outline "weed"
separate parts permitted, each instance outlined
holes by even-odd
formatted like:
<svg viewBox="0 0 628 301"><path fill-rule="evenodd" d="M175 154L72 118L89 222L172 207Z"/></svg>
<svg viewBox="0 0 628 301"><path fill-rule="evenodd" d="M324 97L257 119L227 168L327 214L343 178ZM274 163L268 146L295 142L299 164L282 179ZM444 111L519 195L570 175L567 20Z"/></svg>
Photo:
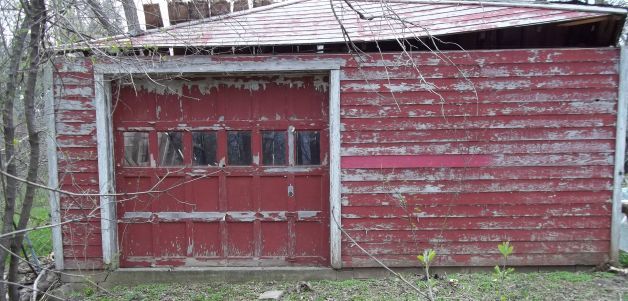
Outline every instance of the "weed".
<svg viewBox="0 0 628 301"><path fill-rule="evenodd" d="M83 292L84 295L88 297L94 295L95 291L92 287L86 287Z"/></svg>
<svg viewBox="0 0 628 301"><path fill-rule="evenodd" d="M433 290L433 285L432 281L433 281L430 276L429 269L431 264L435 258L436 254L435 250L429 249L425 249L427 250L424 250L422 255L418 255L417 258L420 261L424 268L426 278L426 282L428 290L429 297L431 301L435 300Z"/></svg>
<svg viewBox="0 0 628 301"><path fill-rule="evenodd" d="M514 268L507 267L508 258L512 253L514 251L514 247L508 242L504 242L498 245L498 249L503 259L503 263L501 269L499 265L496 265L494 269L495 276L496 276L499 283L498 287L498 291L497 293L500 300L506 300L507 298L504 292L504 283L508 276L514 272Z"/></svg>

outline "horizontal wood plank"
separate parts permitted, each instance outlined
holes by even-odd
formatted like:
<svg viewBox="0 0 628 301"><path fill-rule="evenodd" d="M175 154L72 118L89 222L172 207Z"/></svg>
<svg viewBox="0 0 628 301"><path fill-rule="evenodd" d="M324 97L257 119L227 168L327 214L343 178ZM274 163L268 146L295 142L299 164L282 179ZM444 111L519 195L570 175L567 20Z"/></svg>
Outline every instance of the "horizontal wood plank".
<svg viewBox="0 0 628 301"><path fill-rule="evenodd" d="M485 91L545 89L578 88L593 88L597 89L604 88L618 88L618 75L603 75L571 76L549 76L527 77L487 78L453 79L446 78L440 79L432 79L429 81L421 81L405 79L384 79L371 81L363 80L349 80L341 81L341 93L348 92L380 92L384 93L389 92L423 91ZM68 90L64 96L71 95L81 95L78 91ZM80 91L83 93L88 93L88 91Z"/></svg>
<svg viewBox="0 0 628 301"><path fill-rule="evenodd" d="M559 229L609 229L610 219L607 212L607 216L580 216L558 217L513 216L505 217L452 217L448 216L440 217L425 217L417 216L405 218L360 218L344 219L342 225L344 229L349 230L383 231L388 230L457 230L461 229L468 230L508 230Z"/></svg>
<svg viewBox="0 0 628 301"><path fill-rule="evenodd" d="M613 114L616 108L616 101L612 100L597 101L593 100L584 102L584 101L531 103L520 102L516 103L484 104L472 104L474 103L455 105L444 104L424 105L394 105L350 106L346 105L341 107L341 117L346 118L366 118L389 117L413 117L418 118L447 116L445 117L464 116L519 116L542 115L571 114Z"/></svg>
<svg viewBox="0 0 628 301"><path fill-rule="evenodd" d="M513 254L509 256L508 264L512 266L554 266L595 265L608 260L608 252L585 253L577 252L575 253L549 254ZM497 254L469 254L465 255L454 255L436 256L432 266L452 266L456 267L465 266L480 266L492 267L500 262L500 256ZM389 267L407 267L414 266L419 268L420 264L416 258L416 254L409 255L389 255L377 256L381 262ZM366 255L358 256L353 256L347 257L343 256L343 266L348 267L382 267L379 264Z"/></svg>
<svg viewBox="0 0 628 301"><path fill-rule="evenodd" d="M590 216L608 216L610 213L610 204L604 203L546 204L535 204L534 206L517 204L510 204L506 202L502 204L466 205L444 205L416 204L410 205L406 202L400 204L393 204L386 206L344 206L342 216L343 219L397 219L414 222L423 218L446 217L522 217L526 216L541 217Z"/></svg>
<svg viewBox="0 0 628 301"><path fill-rule="evenodd" d="M460 193L398 193L392 190L387 194L343 194L342 198L344 207L355 206L402 206L407 207L431 205L478 205L493 204L497 205L504 204L519 204L529 206L533 206L537 204L556 204L560 205L571 204L610 204L612 195L610 190L606 191L536 191L482 192Z"/></svg>
<svg viewBox="0 0 628 301"><path fill-rule="evenodd" d="M613 153L614 140L588 140L586 141L559 141L489 142L435 142L389 143L385 144L381 143L363 144L341 144L341 156L368 156L409 155L439 155L460 154L464 155L503 154L545 154L568 153Z"/></svg>
<svg viewBox="0 0 628 301"><path fill-rule="evenodd" d="M546 179L542 180L468 180L462 181L458 180L446 181L395 181L383 182L377 181L349 182L343 183L342 193L380 193L384 194L395 193L437 193L448 192L452 193L475 192L489 192L554 191L591 191L610 190L612 185L612 179Z"/></svg>
<svg viewBox="0 0 628 301"><path fill-rule="evenodd" d="M607 127L615 125L615 117L611 114L593 114L591 115L552 115L530 116L506 116L484 117L473 116L463 117L430 117L422 118L419 123L416 118L383 118L373 119L369 118L361 119L343 119L341 122L341 131L382 130L396 130L400 131L411 130L452 129L496 129L539 128L568 128L575 127L579 128L586 127Z"/></svg>
<svg viewBox="0 0 628 301"><path fill-rule="evenodd" d="M403 255L420 254L422 250L429 249L435 250L438 255L479 255L492 254L498 256L500 254L497 248L497 243L491 242L460 242L454 243L432 244L421 242L410 242L406 243L363 243L359 245L371 254L384 255ZM610 244L606 241L582 241L566 242L560 241L556 242L518 241L514 247L516 254L553 254L576 253L599 253L608 252ZM342 247L343 256L362 256L366 254L353 244L349 243L345 243Z"/></svg>
<svg viewBox="0 0 628 301"><path fill-rule="evenodd" d="M391 130L382 131L376 130L354 131L342 132L342 143L355 145L360 144L381 143L428 142L449 142L472 141L476 142L507 141L535 141L539 140L548 141L568 141L575 140L579 141L596 140L609 140L614 138L615 127L597 127L595 128L532 128L510 129L459 129L437 130L409 130L405 131Z"/></svg>
<svg viewBox="0 0 628 301"><path fill-rule="evenodd" d="M469 91L444 91L436 93L428 91L411 91L380 93L364 92L347 92L341 93L341 106L378 105L392 106L405 105L433 105L484 104L515 103L528 103L561 102L575 101L580 102L611 100L617 100L618 96L618 89L611 87L607 88L586 88L539 89L521 90L503 90Z"/></svg>
<svg viewBox="0 0 628 301"><path fill-rule="evenodd" d="M577 178L612 178L612 166L568 166L556 167L534 166L532 167L519 167L515 168L505 167L484 167L466 168L462 167L442 168L413 168L359 169L343 169L341 173L341 177L344 182L379 181L385 182L394 181L410 181L425 180L429 181L448 180L494 180L517 179L554 179Z"/></svg>
<svg viewBox="0 0 628 301"><path fill-rule="evenodd" d="M547 76L584 75L618 74L618 65L617 61L594 61L592 62L565 62L543 63L503 63L483 65L427 65L379 66L369 66L354 68L346 68L341 71L341 80L379 80L383 78L398 79L416 79L423 78L427 79L446 78L467 78L486 77L491 78L500 77Z"/></svg>

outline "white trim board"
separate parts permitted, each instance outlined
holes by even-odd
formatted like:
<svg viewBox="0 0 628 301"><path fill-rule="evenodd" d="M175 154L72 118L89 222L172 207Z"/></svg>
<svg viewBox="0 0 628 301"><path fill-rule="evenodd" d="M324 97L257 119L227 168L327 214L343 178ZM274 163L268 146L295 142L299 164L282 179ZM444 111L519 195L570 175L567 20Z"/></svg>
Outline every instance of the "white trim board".
<svg viewBox="0 0 628 301"><path fill-rule="evenodd" d="M95 103L96 111L97 143L99 184L100 201L101 223L101 231L103 255L103 263L108 266L117 267L116 261L117 247L117 223L115 198L109 195L115 192L114 175L113 150L112 135L111 131L112 127L110 115L111 99L110 97L111 91L110 81L105 81L103 73L95 73L94 78Z"/></svg>
<svg viewBox="0 0 628 301"><path fill-rule="evenodd" d="M340 172L341 174L340 155L341 144L340 131L340 70L330 70L329 99L329 113L330 119L329 123L330 155L330 251L330 258L331 266L336 269L342 268L341 249L341 240L342 236L341 229L341 183Z"/></svg>
<svg viewBox="0 0 628 301"><path fill-rule="evenodd" d="M58 188L59 184L58 177L58 165L56 133L56 124L55 101L53 93L54 89L53 80L53 72L51 64L47 64L44 68L42 81L44 88L45 109L47 132L46 146L48 161L48 187L54 188ZM61 223L60 200L59 193L55 191L49 190L49 201L51 212L52 237L52 241L55 265L56 270L64 270L63 245Z"/></svg>
<svg viewBox="0 0 628 301"><path fill-rule="evenodd" d="M341 236L339 227L334 227L335 221L341 223L340 139L340 68L344 63L345 59L314 59L310 61L283 58L279 60L269 57L266 61L256 62L225 62L206 57L190 57L175 58L162 62L134 61L134 64L125 64L120 62L111 64L97 62L94 66L95 102L97 122L99 188L102 195L114 192L115 174L113 151L112 130L113 126L110 114L111 105L109 76L113 77L132 74L163 74L168 73L183 74L190 73L207 75L216 74L282 73L291 72L307 73L318 72L330 72L329 92L330 162L329 170L330 180L330 254L331 266L336 269L342 268L341 255ZM117 218L115 210L115 198L111 196L100 196L101 207L101 227L104 263L111 268L118 268L117 254L118 250L117 233Z"/></svg>
<svg viewBox="0 0 628 301"><path fill-rule="evenodd" d="M625 172L624 168L626 145L626 138L628 111L628 48L621 46L620 54L618 104L617 115L615 153L615 158L612 206L611 234L610 253L610 258L611 262L618 263L619 259L619 249L621 230L621 222L624 214L621 212L622 200L622 184Z"/></svg>

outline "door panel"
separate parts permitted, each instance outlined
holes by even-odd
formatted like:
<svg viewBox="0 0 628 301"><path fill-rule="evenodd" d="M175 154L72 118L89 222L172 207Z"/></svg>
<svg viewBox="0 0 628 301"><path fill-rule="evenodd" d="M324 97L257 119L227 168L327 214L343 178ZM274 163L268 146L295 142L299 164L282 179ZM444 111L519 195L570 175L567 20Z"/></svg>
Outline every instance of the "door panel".
<svg viewBox="0 0 628 301"><path fill-rule="evenodd" d="M133 85L120 84L114 89L114 115L116 170L116 185L118 192L131 194L118 198L119 238L122 267L163 266L245 266L328 265L329 226L328 213L328 100L324 76L312 75L282 76L202 77L198 78L135 80Z"/></svg>

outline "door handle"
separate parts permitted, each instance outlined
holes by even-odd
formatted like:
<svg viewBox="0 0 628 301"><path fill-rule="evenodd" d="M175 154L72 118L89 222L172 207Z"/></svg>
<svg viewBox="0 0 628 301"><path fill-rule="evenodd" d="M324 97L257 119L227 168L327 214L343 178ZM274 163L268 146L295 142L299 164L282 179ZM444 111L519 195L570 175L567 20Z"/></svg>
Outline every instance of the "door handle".
<svg viewBox="0 0 628 301"><path fill-rule="evenodd" d="M294 186L291 184L289 184L288 187L288 197L294 197Z"/></svg>

